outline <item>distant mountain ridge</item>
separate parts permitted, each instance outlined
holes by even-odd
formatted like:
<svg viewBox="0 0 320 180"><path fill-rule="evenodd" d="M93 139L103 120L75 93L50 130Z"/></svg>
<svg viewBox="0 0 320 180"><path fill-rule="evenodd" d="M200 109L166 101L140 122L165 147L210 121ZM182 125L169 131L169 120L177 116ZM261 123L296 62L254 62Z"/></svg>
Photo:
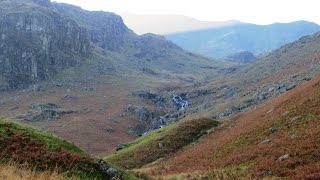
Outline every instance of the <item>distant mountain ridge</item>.
<svg viewBox="0 0 320 180"><path fill-rule="evenodd" d="M224 58L232 54L247 51L251 52L256 55L263 53L267 53L282 46L283 45L294 41L303 36L315 33L320 30L320 26L314 23L305 21L297 21L290 23L277 23L269 25L258 25L245 23L232 25L218 28L213 28L202 30L170 34L165 36L167 38L185 49L210 57L219 58Z"/></svg>
<svg viewBox="0 0 320 180"><path fill-rule="evenodd" d="M125 24L133 30L138 34L152 33L156 34L160 34L162 35L174 33L181 32L191 31L203 29L221 27L227 26L229 25L240 24L241 22L235 20L225 21L202 21L189 17L181 15L161 15L151 14L139 15L127 12L121 15L124 20Z"/></svg>

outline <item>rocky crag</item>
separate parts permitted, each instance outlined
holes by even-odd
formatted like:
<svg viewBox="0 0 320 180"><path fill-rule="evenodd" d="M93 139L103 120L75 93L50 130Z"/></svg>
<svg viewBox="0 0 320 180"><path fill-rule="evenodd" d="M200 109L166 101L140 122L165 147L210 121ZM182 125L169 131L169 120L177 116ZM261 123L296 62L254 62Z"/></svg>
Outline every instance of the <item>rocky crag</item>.
<svg viewBox="0 0 320 180"><path fill-rule="evenodd" d="M178 73L190 73L192 70L194 75L200 67L210 64L212 60L187 52L182 49L173 43L160 36L149 34L138 36L125 25L121 17L115 14L106 12L97 12L87 11L75 6L57 3L52 3L48 0L16 0L12 1L6 0L0 1L1 12L0 21L0 90L6 90L24 88L41 81L50 79L61 72L62 70L74 67L78 68L86 62L95 63L97 68L88 71L100 71L95 74L105 74L112 71L115 71L113 65L121 66L120 71L126 71L131 70L135 72L141 72L152 76L159 75L162 70L174 71ZM217 67L225 67L224 63L217 63ZM164 77L172 76L167 71L164 75Z"/></svg>
<svg viewBox="0 0 320 180"><path fill-rule="evenodd" d="M66 18L55 12L49 10L50 1L43 1L37 0L23 4L19 1L1 1L0 5L7 7L1 11L0 24L0 32L1 36L0 41L0 89L5 90L25 87L29 84L48 79L57 73L61 69L80 65L83 60L89 57L91 53L90 42L87 34L87 30L81 27L73 20Z"/></svg>

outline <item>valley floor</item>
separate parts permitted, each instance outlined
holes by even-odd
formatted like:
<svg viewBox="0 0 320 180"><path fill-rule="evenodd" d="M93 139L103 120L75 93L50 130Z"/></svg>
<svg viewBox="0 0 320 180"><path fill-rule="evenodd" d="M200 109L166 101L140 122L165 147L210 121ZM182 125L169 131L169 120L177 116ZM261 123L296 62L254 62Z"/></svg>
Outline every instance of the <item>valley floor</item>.
<svg viewBox="0 0 320 180"><path fill-rule="evenodd" d="M131 93L139 90L150 90L168 86L177 85L175 81L155 80L140 76L134 77L111 76L111 77L96 79L90 82L77 82L67 85L43 84L38 92L28 91L18 91L0 94L0 113L2 117L7 117L13 119L18 116L24 115L32 111L31 104L44 104L51 103L57 105L66 110L72 110L76 113L67 114L55 119L40 121L33 121L35 122L21 120L20 122L37 127L61 137L74 143L88 152L95 155L103 155L115 151L118 144L125 144L136 138L135 134L129 132L130 128L137 123L137 119L131 119L122 115L129 104L140 106L149 107L154 106L144 102L141 98L132 96Z"/></svg>

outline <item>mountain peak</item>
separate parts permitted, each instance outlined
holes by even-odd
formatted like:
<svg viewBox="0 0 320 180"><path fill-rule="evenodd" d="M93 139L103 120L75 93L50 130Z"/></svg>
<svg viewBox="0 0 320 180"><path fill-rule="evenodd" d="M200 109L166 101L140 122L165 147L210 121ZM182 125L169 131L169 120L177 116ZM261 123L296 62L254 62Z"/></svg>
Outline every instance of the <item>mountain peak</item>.
<svg viewBox="0 0 320 180"><path fill-rule="evenodd" d="M50 0L32 0L34 3L42 6L50 6L51 2Z"/></svg>

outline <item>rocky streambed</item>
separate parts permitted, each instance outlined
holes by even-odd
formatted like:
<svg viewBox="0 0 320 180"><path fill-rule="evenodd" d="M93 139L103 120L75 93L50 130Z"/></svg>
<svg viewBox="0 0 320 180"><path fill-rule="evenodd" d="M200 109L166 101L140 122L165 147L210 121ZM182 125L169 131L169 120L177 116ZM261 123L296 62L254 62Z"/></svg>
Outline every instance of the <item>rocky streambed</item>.
<svg viewBox="0 0 320 180"><path fill-rule="evenodd" d="M140 91L136 92L133 92L132 95L142 98L145 101L150 103L154 106L151 108L129 104L125 111L124 116L130 116L139 120L139 123L132 127L130 131L137 135L141 135L153 130L158 129L177 122L186 115L186 110L189 106L189 102L187 101L186 97L180 94L173 92L164 92L157 94L144 91Z"/></svg>

